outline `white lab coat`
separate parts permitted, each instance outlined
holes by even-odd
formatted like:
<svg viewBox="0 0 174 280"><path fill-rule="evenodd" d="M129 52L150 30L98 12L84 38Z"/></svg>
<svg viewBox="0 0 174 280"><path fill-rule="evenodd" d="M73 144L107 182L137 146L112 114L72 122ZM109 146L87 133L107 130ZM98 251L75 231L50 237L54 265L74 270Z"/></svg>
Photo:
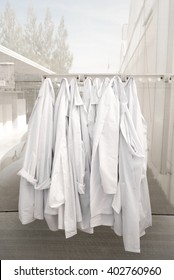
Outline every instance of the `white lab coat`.
<svg viewBox="0 0 174 280"><path fill-rule="evenodd" d="M139 209L140 187L141 180L144 161L144 151L135 129L127 104L128 103L123 87L119 84L119 90L118 94L120 97L120 128L119 151L119 182L118 193L115 195L112 206L115 211L114 214L114 229L115 233L119 235L123 235L124 246L126 251L136 252L140 252L140 223L139 225L140 218Z"/></svg>
<svg viewBox="0 0 174 280"><path fill-rule="evenodd" d="M137 133L137 135L142 145L144 154L145 155L144 160L140 190L140 235L144 234L146 228L152 225L152 220L151 209L149 193L147 178L147 128L144 117L142 115L140 105L138 100L137 91L136 85L134 80L131 77L125 85L125 91L128 101L128 108L131 115L134 126Z"/></svg>
<svg viewBox="0 0 174 280"><path fill-rule="evenodd" d="M80 113L81 131L84 148L85 158L85 175L84 179L85 187L85 193L84 195L80 195L81 207L82 207L83 221L85 228L90 228L90 220L91 216L90 207L90 178L91 166L92 150L93 140L94 128L96 117L96 113L97 107L100 97L101 96L98 96L99 91L98 87L100 86L100 80L96 78L92 84L91 78L87 78L84 83L84 85L82 91L82 106L80 106ZM91 227L91 232L89 231L91 233L94 231Z"/></svg>
<svg viewBox="0 0 174 280"><path fill-rule="evenodd" d="M68 139L68 148L70 167L71 172L72 176L75 194L76 210L76 215L77 223L81 223L82 221L82 215L79 197L80 192L82 195L85 191L84 179L85 169L85 160L83 143L81 137L80 117L80 113L79 106L82 104L79 104L79 100L76 100L76 93L78 89L76 79L72 79L70 85L71 98L70 102L69 115Z"/></svg>
<svg viewBox="0 0 174 280"><path fill-rule="evenodd" d="M80 96L80 92L77 83L76 79L72 79L70 84L71 100L69 118L69 128L68 132L69 146L69 152L72 172L74 180L75 191L76 197L76 206L77 214L78 228L86 232L91 233L94 231L90 226L90 211L89 186L90 166L91 153L91 149L90 136L88 128L92 126L91 119L91 106L90 102L91 88L91 82L88 78L84 84L82 97Z"/></svg>
<svg viewBox="0 0 174 280"><path fill-rule="evenodd" d="M96 121L94 129L93 146L92 153L91 170L90 185L90 197L91 219L91 226L93 227L101 225L105 225L112 226L114 221L112 202L114 194L117 192L118 174L118 151L119 129L119 102L117 96L115 96L112 88L110 83L105 83L104 81L102 88L102 92L99 104L98 105L97 112Z"/></svg>
<svg viewBox="0 0 174 280"><path fill-rule="evenodd" d="M24 160L23 167L18 173L21 177L19 197L19 217L22 223L25 224L29 223L36 219L44 219L44 201L47 196L47 190L50 186L50 180L52 161L52 147L53 125L53 114L55 98L54 90L50 79L45 79L41 87L36 101L29 121L28 127L28 131L26 149Z"/></svg>
<svg viewBox="0 0 174 280"><path fill-rule="evenodd" d="M51 224L53 230L60 229L65 229L66 238L69 238L77 233L76 209L75 200L74 187L71 176L70 169L68 150L68 143L67 134L68 130L69 108L70 97L68 81L63 78L60 88L56 102L55 107L55 112L54 127L55 131L54 136L55 141L54 154L53 166L51 180L51 185L49 191L49 198L47 207L46 212L49 214L55 214L55 225ZM50 210L52 207L53 211ZM57 218L57 225L56 223Z"/></svg>

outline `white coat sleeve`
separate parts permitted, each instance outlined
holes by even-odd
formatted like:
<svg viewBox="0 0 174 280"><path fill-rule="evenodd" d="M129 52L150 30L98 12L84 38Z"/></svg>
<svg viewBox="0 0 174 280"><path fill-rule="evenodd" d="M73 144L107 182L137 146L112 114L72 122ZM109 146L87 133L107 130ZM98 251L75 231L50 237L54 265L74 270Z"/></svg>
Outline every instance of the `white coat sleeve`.
<svg viewBox="0 0 174 280"><path fill-rule="evenodd" d="M41 115L43 103L43 96L45 88L45 84L46 82L45 80L41 87L36 101L30 118L28 126L27 139L26 148L23 166L21 170L18 172L18 176L19 175L29 182L31 185L36 186L37 182L36 174L37 164L37 155L39 139L39 135L41 119Z"/></svg>

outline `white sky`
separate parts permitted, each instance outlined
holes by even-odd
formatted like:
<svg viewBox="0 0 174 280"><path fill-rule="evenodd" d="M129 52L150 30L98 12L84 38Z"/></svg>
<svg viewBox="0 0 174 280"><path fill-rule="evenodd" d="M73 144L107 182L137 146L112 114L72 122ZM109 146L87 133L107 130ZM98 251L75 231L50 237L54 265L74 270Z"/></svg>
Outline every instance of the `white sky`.
<svg viewBox="0 0 174 280"><path fill-rule="evenodd" d="M68 42L74 58L72 67L70 72L75 73L114 73L119 70L122 26L128 22L129 10L129 4L130 0L62 0L8 0L15 11L18 19L21 23L25 23L28 6L31 3L38 17L38 20L42 20L44 16L47 6L51 11L53 19L56 25L60 22L60 18L64 16L65 23L68 33ZM6 0L0 0L0 11L3 11L5 6Z"/></svg>

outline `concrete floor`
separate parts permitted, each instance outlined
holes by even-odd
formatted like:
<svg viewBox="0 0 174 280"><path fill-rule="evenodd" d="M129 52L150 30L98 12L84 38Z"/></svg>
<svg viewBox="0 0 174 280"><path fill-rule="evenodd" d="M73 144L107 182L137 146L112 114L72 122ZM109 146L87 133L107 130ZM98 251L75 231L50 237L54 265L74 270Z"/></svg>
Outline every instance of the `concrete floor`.
<svg viewBox="0 0 174 280"><path fill-rule="evenodd" d="M148 179L148 183L150 195L151 204L152 208L152 213L155 214L170 215L174 215L174 206L172 205L171 205L166 196L157 180L155 179L151 170L149 168L147 173Z"/></svg>
<svg viewBox="0 0 174 280"><path fill-rule="evenodd" d="M174 260L174 217L164 216L153 216L153 226L147 230L147 234L141 238L141 254L125 252L123 247L122 238L116 236L109 227L98 227L93 235L80 232L75 236L69 239L65 239L63 231L55 232L49 231L46 224L42 221L37 221L28 225L23 225L19 222L17 213L0 213L0 259L6 260L25 259L23 260L32 259L51 259L64 260L68 259L81 260L96 260L113 259L111 260L141 259L154 260L152 259Z"/></svg>
<svg viewBox="0 0 174 280"><path fill-rule="evenodd" d="M169 204L164 194L156 180L153 178L153 174L148 170L148 176L149 186L152 206L153 218L153 226L147 230L146 235L141 238L141 253L139 254L125 252L123 245L122 238L115 235L109 227L96 227L94 235L90 235L80 232L75 236L66 240L63 231L55 232L51 232L44 221L36 221L28 225L22 225L18 218L17 207L19 183L19 177L15 176L9 177L6 181L0 180L0 184L3 183L0 187L0 259L8 260L23 259L82 259L82 260L89 259L162 259L174 259L174 207ZM2 180L6 176L1 176Z"/></svg>

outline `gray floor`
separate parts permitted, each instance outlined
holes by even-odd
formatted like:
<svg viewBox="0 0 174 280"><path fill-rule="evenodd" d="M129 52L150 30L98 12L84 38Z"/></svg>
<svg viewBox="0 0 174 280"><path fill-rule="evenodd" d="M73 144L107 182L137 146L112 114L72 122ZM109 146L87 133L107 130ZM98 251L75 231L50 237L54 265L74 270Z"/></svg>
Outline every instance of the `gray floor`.
<svg viewBox="0 0 174 280"><path fill-rule="evenodd" d="M174 206L171 205L164 193L160 185L156 179L154 177L151 170L149 168L147 173L148 177L148 181L150 196L151 201L152 211L153 214L174 215Z"/></svg>
<svg viewBox="0 0 174 280"><path fill-rule="evenodd" d="M122 238L116 236L109 227L97 227L94 234L90 235L80 232L75 236L69 239L65 239L64 232L53 232L49 231L47 226L44 221L36 221L28 225L21 225L18 218L17 207L19 183L19 177L14 176L5 181L0 187L0 259L13 259L11 260L20 259L100 259L170 259L174 260L174 207L168 203L165 196L158 183L154 178L150 170L148 170L148 177L153 216L153 226L147 230L146 235L141 238L141 254L136 254L125 252L123 247ZM14 212L4 212L6 211L16 211Z"/></svg>
<svg viewBox="0 0 174 280"><path fill-rule="evenodd" d="M29 225L24 226L20 224L17 213L0 213L0 259L8 260L23 259L58 259L56 260L74 259L79 260L96 259L147 259L151 260L156 259L174 259L174 217L160 216L153 216L153 226L147 230L147 234L141 238L141 253L139 254L125 252L123 248L122 238L117 237L109 227L102 227L96 228L95 233L91 235L80 232L75 236L66 240L62 231L56 232L50 232L45 223L41 221L37 221Z"/></svg>

